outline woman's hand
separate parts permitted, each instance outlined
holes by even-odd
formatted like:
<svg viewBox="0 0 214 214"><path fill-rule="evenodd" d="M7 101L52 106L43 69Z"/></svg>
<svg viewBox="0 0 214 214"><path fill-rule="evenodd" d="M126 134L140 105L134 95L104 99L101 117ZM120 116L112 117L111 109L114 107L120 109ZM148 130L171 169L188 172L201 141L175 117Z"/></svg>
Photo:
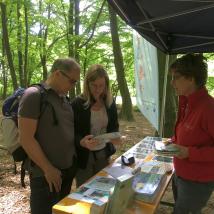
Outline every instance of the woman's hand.
<svg viewBox="0 0 214 214"><path fill-rule="evenodd" d="M189 157L189 151L188 147L183 146L176 144L174 144L172 145L179 149L179 153L174 156L178 158L180 159L184 159Z"/></svg>
<svg viewBox="0 0 214 214"><path fill-rule="evenodd" d="M173 144L172 139L163 139L163 143L166 145L170 145L172 142Z"/></svg>
<svg viewBox="0 0 214 214"><path fill-rule="evenodd" d="M120 138L117 138L113 139L110 141L113 145L118 146L122 144L122 139Z"/></svg>
<svg viewBox="0 0 214 214"><path fill-rule="evenodd" d="M98 141L94 139L93 140L93 135L86 135L85 137L81 139L80 144L81 146L86 148L90 150L91 150L97 146L99 142L100 141Z"/></svg>

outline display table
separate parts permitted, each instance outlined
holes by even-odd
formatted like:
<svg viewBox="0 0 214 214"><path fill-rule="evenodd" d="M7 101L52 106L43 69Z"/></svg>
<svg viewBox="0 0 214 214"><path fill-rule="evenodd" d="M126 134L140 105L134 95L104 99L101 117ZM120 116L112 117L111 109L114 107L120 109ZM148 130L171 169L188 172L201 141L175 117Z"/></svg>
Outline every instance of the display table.
<svg viewBox="0 0 214 214"><path fill-rule="evenodd" d="M162 182L161 186L156 198L155 199L152 203L146 203L141 200L133 200L131 204L129 206L126 211L127 214L154 214L159 204L170 181L172 176L172 172L168 172L166 175L166 179ZM68 197L66 197L63 199L55 205L53 207L53 214L89 214L91 209L91 204L84 202L75 200ZM143 161L148 161L152 159L155 155L152 151L152 147L148 146L151 148L143 148L143 151L148 149L146 157ZM144 141L149 138L147 137L136 145L126 152L126 154L137 149L138 149L138 145ZM102 170L96 175L103 176L109 176L106 172ZM116 162L120 161L120 157L113 161ZM135 165L131 166L135 168ZM155 139L153 138L149 137L151 138L149 139Z"/></svg>

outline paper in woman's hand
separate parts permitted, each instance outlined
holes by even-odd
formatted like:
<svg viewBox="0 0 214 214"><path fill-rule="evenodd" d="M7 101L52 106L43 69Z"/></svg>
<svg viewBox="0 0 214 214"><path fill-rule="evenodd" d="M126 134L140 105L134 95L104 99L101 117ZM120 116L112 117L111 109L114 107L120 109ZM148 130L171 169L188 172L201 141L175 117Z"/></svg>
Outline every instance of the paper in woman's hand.
<svg viewBox="0 0 214 214"><path fill-rule="evenodd" d="M179 152L179 148L177 147L173 144L165 144L164 142L160 141L155 141L155 150L158 155L171 156L177 155Z"/></svg>
<svg viewBox="0 0 214 214"><path fill-rule="evenodd" d="M112 133L107 133L100 135L94 137L94 139L98 140L100 143L105 143L109 142L113 139L116 139L121 137L121 134L118 132L110 132Z"/></svg>
<svg viewBox="0 0 214 214"><path fill-rule="evenodd" d="M117 139L121 137L121 134L118 132L114 132L110 133L106 133L101 135L98 135L91 139L98 141L98 144L92 149L91 150L91 151L95 151L100 150L104 148L105 148L106 144L107 143L111 141L113 139Z"/></svg>

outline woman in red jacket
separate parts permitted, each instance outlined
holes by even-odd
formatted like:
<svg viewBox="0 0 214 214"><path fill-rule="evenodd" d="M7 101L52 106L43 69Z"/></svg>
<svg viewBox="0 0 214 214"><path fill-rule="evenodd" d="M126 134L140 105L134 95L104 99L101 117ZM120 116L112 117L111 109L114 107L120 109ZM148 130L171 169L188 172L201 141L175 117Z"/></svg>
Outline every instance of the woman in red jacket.
<svg viewBox="0 0 214 214"><path fill-rule="evenodd" d="M173 192L175 203L174 214L199 214L204 206L205 206L214 188L214 99L209 95L205 86L207 79L207 64L203 55L197 54L189 54L177 59L170 67L170 72L172 76L171 83L179 97L179 106L176 125L175 128L175 136L174 140L175 146L179 148L179 154L174 157L175 174L173 180Z"/></svg>

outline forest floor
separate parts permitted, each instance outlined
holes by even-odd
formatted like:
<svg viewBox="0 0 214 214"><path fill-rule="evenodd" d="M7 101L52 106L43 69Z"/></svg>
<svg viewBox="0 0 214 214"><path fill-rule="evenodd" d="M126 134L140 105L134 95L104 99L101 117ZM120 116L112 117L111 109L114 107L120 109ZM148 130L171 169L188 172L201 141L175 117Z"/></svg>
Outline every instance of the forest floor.
<svg viewBox="0 0 214 214"><path fill-rule="evenodd" d="M18 165L18 174L14 176L13 169L13 162L10 156L5 151L0 149L0 214L25 214L30 213L29 208L29 197L30 193L28 176L25 177L26 188L22 188L20 182L20 165ZM123 144L113 158L116 158L142 139L147 136L154 136L154 130L148 121L144 118L140 112L136 111L134 113L135 121L133 122L120 121L120 130L123 136L125 136ZM214 193L208 203L206 209L205 207L202 214L214 214ZM172 214L172 208L160 204L155 214ZM172 190L171 189L171 183L166 191L162 200L169 202L173 202ZM75 189L75 183L72 188Z"/></svg>

